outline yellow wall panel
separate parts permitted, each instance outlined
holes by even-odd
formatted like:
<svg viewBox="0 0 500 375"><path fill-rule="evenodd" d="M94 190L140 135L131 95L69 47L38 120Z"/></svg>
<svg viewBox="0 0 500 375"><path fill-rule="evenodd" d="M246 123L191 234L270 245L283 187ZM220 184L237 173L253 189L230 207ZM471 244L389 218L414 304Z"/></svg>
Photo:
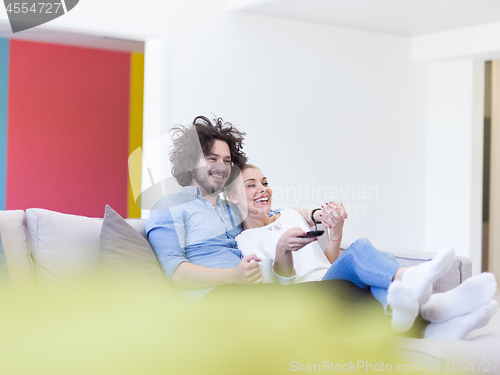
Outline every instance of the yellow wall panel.
<svg viewBox="0 0 500 375"><path fill-rule="evenodd" d="M137 148L142 147L143 139L143 109L144 87L144 54L140 53L132 53L131 58L130 98L130 115L129 119L130 123L129 129L129 155ZM134 173L132 177L135 180L129 181L128 188L128 218L141 218L141 209L136 205L132 191L132 183L135 189L140 188L141 184L141 173Z"/></svg>

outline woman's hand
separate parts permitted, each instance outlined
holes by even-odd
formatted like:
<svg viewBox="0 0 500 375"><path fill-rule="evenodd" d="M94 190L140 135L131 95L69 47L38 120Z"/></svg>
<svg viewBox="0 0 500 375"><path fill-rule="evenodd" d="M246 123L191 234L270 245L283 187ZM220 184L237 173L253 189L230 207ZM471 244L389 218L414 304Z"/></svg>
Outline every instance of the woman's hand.
<svg viewBox="0 0 500 375"><path fill-rule="evenodd" d="M296 251L314 241L318 239L314 237L304 238L299 236L303 236L307 233L299 227L295 227L288 230L280 237L276 246L276 251L279 252L284 253Z"/></svg>
<svg viewBox="0 0 500 375"><path fill-rule="evenodd" d="M299 236L303 236L307 233L299 227L295 227L288 230L283 234L277 242L275 260L273 265L273 269L276 274L285 277L292 277L295 273L292 252L296 251L302 248L306 245L317 240L317 238L311 237L305 238Z"/></svg>
<svg viewBox="0 0 500 375"><path fill-rule="evenodd" d="M344 207L341 203L335 202L329 202L326 206L322 207L322 223L324 227L330 230L330 240L336 242L340 240L342 236L343 230L344 221L348 218L348 214Z"/></svg>

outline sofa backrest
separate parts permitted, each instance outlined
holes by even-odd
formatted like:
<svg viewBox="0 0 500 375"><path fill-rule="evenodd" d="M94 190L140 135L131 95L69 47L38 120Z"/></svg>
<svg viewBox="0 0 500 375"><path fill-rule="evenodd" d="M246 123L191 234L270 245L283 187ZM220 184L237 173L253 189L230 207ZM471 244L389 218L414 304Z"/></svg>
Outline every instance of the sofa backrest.
<svg viewBox="0 0 500 375"><path fill-rule="evenodd" d="M20 210L4 211L0 212L0 233L5 250L8 268L13 284L17 285L21 284L50 283L59 280L97 273L99 265L99 242L103 218L91 218L77 215L65 214L44 209L27 209L25 213ZM146 219L125 219L130 225L146 238L144 227Z"/></svg>
<svg viewBox="0 0 500 375"><path fill-rule="evenodd" d="M52 282L81 275L97 274L99 266L99 244L103 219L66 214L43 209L29 209L24 212L20 210L0 211L0 232L9 271L13 284L18 285L32 285L39 283ZM470 259L463 257L456 257L452 269L434 284L434 292L444 292L456 286L471 275L471 264ZM436 254L427 252L386 249L394 254L400 263L404 265L414 265L431 259ZM145 226L145 219L126 219L126 221L146 239ZM323 235L319 239L320 245L325 246L328 241L327 235ZM342 249L347 245L343 243Z"/></svg>

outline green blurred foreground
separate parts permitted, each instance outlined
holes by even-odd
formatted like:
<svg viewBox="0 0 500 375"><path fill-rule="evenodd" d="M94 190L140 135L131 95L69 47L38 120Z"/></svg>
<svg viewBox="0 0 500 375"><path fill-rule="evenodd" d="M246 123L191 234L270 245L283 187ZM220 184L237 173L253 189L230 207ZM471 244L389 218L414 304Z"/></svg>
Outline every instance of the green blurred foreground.
<svg viewBox="0 0 500 375"><path fill-rule="evenodd" d="M352 364L356 363L357 373L382 372L377 370L367 371L358 365L366 363L392 365L395 373L396 365L406 363L391 357L392 336L387 326L387 317L382 314L379 306L374 306L375 311L342 311L342 307L332 305L326 312L324 296L306 295L298 302L287 297L270 300L263 296L259 303L251 303L232 294L211 303L203 302L197 306L187 305L172 288L147 285L131 281L128 285L72 285L65 288L37 291L3 291L1 296L0 321L0 374L74 375L81 374L283 374L303 372L352 372ZM345 371L351 360L350 371ZM406 374L418 371L402 371Z"/></svg>

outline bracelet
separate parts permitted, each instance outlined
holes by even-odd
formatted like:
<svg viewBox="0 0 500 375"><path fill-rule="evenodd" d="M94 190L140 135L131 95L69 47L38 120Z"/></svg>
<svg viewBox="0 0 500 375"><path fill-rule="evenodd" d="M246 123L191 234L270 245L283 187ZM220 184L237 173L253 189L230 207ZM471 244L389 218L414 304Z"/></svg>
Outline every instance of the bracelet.
<svg viewBox="0 0 500 375"><path fill-rule="evenodd" d="M316 222L316 220L314 218L314 213L319 210L323 210L320 208L316 208L312 210L311 215L312 222L316 225L320 223L322 222Z"/></svg>
<svg viewBox="0 0 500 375"><path fill-rule="evenodd" d="M342 235L338 240L332 240L330 237L330 241L335 242L337 242L341 240L342 239Z"/></svg>

